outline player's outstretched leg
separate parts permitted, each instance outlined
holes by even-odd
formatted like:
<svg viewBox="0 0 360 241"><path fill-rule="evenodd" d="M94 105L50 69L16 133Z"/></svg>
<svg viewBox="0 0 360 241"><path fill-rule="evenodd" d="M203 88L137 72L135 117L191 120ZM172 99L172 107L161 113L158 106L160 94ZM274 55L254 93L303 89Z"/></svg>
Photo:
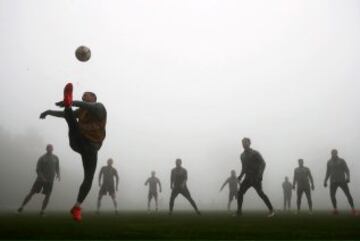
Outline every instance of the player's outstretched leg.
<svg viewBox="0 0 360 241"><path fill-rule="evenodd" d="M176 198L179 193L178 191L173 189L170 197L169 206L169 215L171 215L173 211L175 198Z"/></svg>
<svg viewBox="0 0 360 241"><path fill-rule="evenodd" d="M354 206L354 204L353 199L351 194L347 183L344 184L340 186L347 198L349 204L351 208L351 211L352 215L357 215L357 212Z"/></svg>
<svg viewBox="0 0 360 241"><path fill-rule="evenodd" d="M116 197L115 194L111 194L112 201L113 201L114 209L116 216L118 214L117 205Z"/></svg>
<svg viewBox="0 0 360 241"><path fill-rule="evenodd" d="M309 210L309 214L312 214L312 199L310 189L308 190L306 190L305 193L308 203Z"/></svg>
<svg viewBox="0 0 360 241"><path fill-rule="evenodd" d="M24 199L23 203L22 204L17 210L18 213L21 213L26 205L31 199L32 197L35 193L36 192L30 191L26 196Z"/></svg>
<svg viewBox="0 0 360 241"><path fill-rule="evenodd" d="M330 184L330 194L331 200L333 207L333 213L334 215L338 215L337 202L336 197L336 193L338 186L335 184Z"/></svg>
<svg viewBox="0 0 360 241"><path fill-rule="evenodd" d="M275 214L273 207L269 199L265 193L263 192L262 188L256 188L256 190L261 199L263 200L267 207L269 211L268 217L273 217Z"/></svg>

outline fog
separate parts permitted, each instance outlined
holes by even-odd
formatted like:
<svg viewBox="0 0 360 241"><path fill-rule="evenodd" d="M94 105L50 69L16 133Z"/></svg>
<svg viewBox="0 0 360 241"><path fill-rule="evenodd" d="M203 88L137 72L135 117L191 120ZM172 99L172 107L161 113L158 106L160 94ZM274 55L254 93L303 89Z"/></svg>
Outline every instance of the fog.
<svg viewBox="0 0 360 241"><path fill-rule="evenodd" d="M83 174L80 156L68 147L67 128L65 120L50 117L40 121L39 114L46 109L59 109L53 104L61 99L63 86L69 81L74 82L74 99L80 99L83 92L91 89L108 110L107 136L100 152L94 185L84 204L85 209L94 209L99 188L97 184L98 171L110 156L121 177L117 196L120 210L146 208L147 187L143 184L153 169L164 186L160 197L160 209L167 210L170 193L170 171L175 165L175 158L182 158L184 167L189 171L188 187L200 209L226 209L227 189L219 194L219 188L234 168L238 175L241 169L239 156L242 151L241 140L244 136L252 138L252 147L261 152L267 164L263 183L264 189L276 208L282 208L282 193L281 184L285 176L292 178L297 159L302 158L313 173L315 184L313 199L315 209L331 208L328 192L322 185L331 148L338 148L340 156L346 160L352 174L350 187L357 207L360 199L359 178L360 111L358 107L360 82L360 5L359 1L269 1L265 0L231 1L197 0L193 1L145 0L112 1L66 0L57 1L37 0L0 0L0 194L0 210L13 210L19 206L36 177L35 168L37 160L44 152L46 143L54 144L54 153L59 157L62 181L56 181L48 210L68 210L74 203ZM252 188L245 197L243 209L266 209ZM89 62L83 63L76 60L74 52L79 45L89 46L93 53ZM178 197L174 209L192 209L183 197ZM42 196L38 195L29 204L28 209L40 209ZM339 190L338 201L340 208L349 208L344 196ZM103 198L103 209L112 209L110 198ZM303 207L307 208L307 202L303 198Z"/></svg>

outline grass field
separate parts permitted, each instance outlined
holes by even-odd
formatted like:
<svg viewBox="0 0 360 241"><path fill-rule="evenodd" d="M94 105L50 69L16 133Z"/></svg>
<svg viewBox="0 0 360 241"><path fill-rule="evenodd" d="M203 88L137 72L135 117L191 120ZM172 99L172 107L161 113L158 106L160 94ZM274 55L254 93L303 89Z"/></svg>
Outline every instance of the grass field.
<svg viewBox="0 0 360 241"><path fill-rule="evenodd" d="M175 212L171 217L164 212L148 214L144 212L121 212L116 216L111 212L103 213L98 216L92 212L84 214L82 223L75 223L67 213L61 213L49 212L46 217L41 217L36 213L26 213L19 215L7 213L0 214L0 229L1 239L23 239L32 240L36 239L49 240L69 239L74 240L120 240L142 239L173 240L239 240L283 240L287 239L300 240L360 240L360 217L352 217L347 212L335 217L326 212L316 212L311 216L306 213L299 215L278 212L274 218L265 218L266 212L247 212L241 217L234 217L227 212L204 212L202 216L197 216L191 212Z"/></svg>

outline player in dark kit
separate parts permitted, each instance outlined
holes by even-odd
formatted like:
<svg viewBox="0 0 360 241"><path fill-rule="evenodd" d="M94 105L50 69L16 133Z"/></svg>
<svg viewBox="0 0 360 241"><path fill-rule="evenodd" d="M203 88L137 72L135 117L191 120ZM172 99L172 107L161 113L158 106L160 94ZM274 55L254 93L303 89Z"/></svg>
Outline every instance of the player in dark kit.
<svg viewBox="0 0 360 241"><path fill-rule="evenodd" d="M293 186L289 181L289 178L287 177L285 177L285 179L283 183L282 184L283 193L284 197L284 211L292 209L291 208L291 202Z"/></svg>
<svg viewBox="0 0 360 241"><path fill-rule="evenodd" d="M240 187L238 194L238 206L237 215L240 216L242 215L242 209L243 197L247 190L251 187L253 187L269 209L268 217L273 217L275 214L274 210L270 201L266 194L263 191L262 186L262 182L263 174L266 164L264 160L259 152L250 148L251 142L250 138L243 138L242 143L244 150L240 157L242 165L241 175L238 178L240 182L245 175L245 179L241 182Z"/></svg>
<svg viewBox="0 0 360 241"><path fill-rule="evenodd" d="M49 143L46 148L46 154L40 157L37 163L36 169L37 177L33 185L31 190L24 200L21 206L17 211L19 213L23 212L24 207L30 200L34 194L42 192L45 196L42 206L40 214L43 216L48 203L52 192L54 179L56 174L58 181L60 181L60 175L59 160L57 156L53 154L53 146Z"/></svg>
<svg viewBox="0 0 360 241"><path fill-rule="evenodd" d="M81 221L81 205L85 199L91 188L94 175L96 169L98 152L101 147L106 134L105 135L106 120L107 114L104 105L98 102L95 94L91 92L85 92L82 97L82 101L74 101L72 96L73 88L72 84L68 83L64 89L64 100L56 103L57 106L64 107L64 111L58 111L48 110L40 114L40 118L45 119L47 115L65 118L69 129L69 141L70 147L81 155L84 172L84 178L79 190L76 203L71 210L71 213L74 220ZM71 107L79 107L75 111Z"/></svg>
<svg viewBox="0 0 360 241"><path fill-rule="evenodd" d="M117 208L117 203L116 199L115 190L118 191L119 178L117 170L112 166L113 164L113 158L112 160L111 158L107 160L107 166L103 166L100 171L99 176L99 184L100 188L98 196L97 211L98 215L99 214L101 205L101 200L103 196L109 194L112 199L115 210L115 214L116 214L118 213ZM116 181L116 188L114 182L114 181L114 177ZM102 182L101 184L101 180L102 178Z"/></svg>
<svg viewBox="0 0 360 241"><path fill-rule="evenodd" d="M156 211L158 211L158 196L157 187L159 184L159 190L160 194L162 190L161 187L161 183L159 179L154 175L156 175L155 171L152 171L151 173L151 177L148 178L144 184L145 186L148 185L149 185L148 199L147 208L148 206L148 212L150 212L150 203L152 198L154 198L155 201Z"/></svg>
<svg viewBox="0 0 360 241"><path fill-rule="evenodd" d="M229 195L227 209L229 212L231 207L231 202L235 199L237 199L237 196L239 184L240 183L236 176L236 174L235 170L231 170L231 174L229 178L228 177L222 186L221 185L220 191L222 191L224 187L228 184L229 186Z"/></svg>
<svg viewBox="0 0 360 241"><path fill-rule="evenodd" d="M181 166L182 164L182 160L180 159L176 159L176 167L172 169L171 174L171 179L170 188L172 189L169 206L170 208L169 215L171 215L173 211L174 203L174 201L178 194L182 194L190 203L193 207L198 215L200 215L201 214L197 207L197 206L191 196L189 191L187 187L187 170Z"/></svg>
<svg viewBox="0 0 360 241"><path fill-rule="evenodd" d="M353 199L350 192L348 185L350 182L350 172L348 167L344 159L338 157L338 153L336 149L331 150L331 159L327 163L327 167L326 176L324 182L324 186L327 187L327 182L330 177L330 195L333 207L334 209L332 214L337 215L338 213L337 207L336 192L339 187L341 188L346 196L351 207L351 213L356 216L357 212L354 206Z"/></svg>
<svg viewBox="0 0 360 241"><path fill-rule="evenodd" d="M315 186L314 187L314 182L309 168L304 166L304 162L302 158L298 160L299 167L295 168L294 173L293 184L293 188L294 190L297 184L297 213L301 212L300 211L302 195L305 193L308 202L309 210L309 214L312 214L312 205L311 190L314 190Z"/></svg>

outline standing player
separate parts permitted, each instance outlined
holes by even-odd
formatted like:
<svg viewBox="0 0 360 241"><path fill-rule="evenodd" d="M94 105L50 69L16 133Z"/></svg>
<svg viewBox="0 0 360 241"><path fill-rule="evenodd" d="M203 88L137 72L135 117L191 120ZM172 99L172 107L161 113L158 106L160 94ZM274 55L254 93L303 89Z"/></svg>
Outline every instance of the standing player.
<svg viewBox="0 0 360 241"><path fill-rule="evenodd" d="M172 189L169 206L170 208L169 215L171 215L173 211L174 203L174 201L178 194L182 194L190 203L193 207L198 215L201 215L200 211L198 210L197 206L191 196L186 184L187 184L187 170L181 166L182 164L182 160L178 158L177 160L176 158L176 167L172 169L171 174L171 179L170 188Z"/></svg>
<svg viewBox="0 0 360 241"><path fill-rule="evenodd" d="M356 215L357 213L354 206L353 199L350 192L348 185L350 182L350 172L348 167L344 159L338 157L338 153L336 149L331 150L331 159L328 161L327 166L326 176L324 182L324 186L327 187L327 182L330 177L330 195L333 207L334 209L332 214L337 215L338 213L336 197L336 193L338 186L342 189L346 196L351 207L351 211L353 215Z"/></svg>
<svg viewBox="0 0 360 241"><path fill-rule="evenodd" d="M283 183L282 184L283 193L284 197L284 211L292 209L291 208L291 201L293 186L289 181L289 178L287 177L285 177L285 179Z"/></svg>
<svg viewBox="0 0 360 241"><path fill-rule="evenodd" d="M118 191L118 189L119 179L117 170L112 166L113 164L113 159L109 158L107 161L107 166L103 166L100 171L99 176L99 183L100 189L98 197L97 210L98 215L100 212L101 200L103 196L109 194L112 199L115 211L115 215L116 214L118 213L117 208L117 204L115 192L114 177L116 181L116 191ZM102 182L101 184L101 180L102 178Z"/></svg>
<svg viewBox="0 0 360 241"><path fill-rule="evenodd" d="M298 160L299 167L295 168L294 172L293 185L293 189L295 189L296 184L297 186L297 213L301 212L300 211L302 195L305 193L308 202L309 210L309 214L312 214L312 207L311 190L314 190L314 182L309 168L304 166L304 162L302 158Z"/></svg>
<svg viewBox="0 0 360 241"><path fill-rule="evenodd" d="M150 204L152 197L155 200L156 212L158 211L158 196L157 187L159 184L159 190L160 194L162 190L160 180L154 175L156 175L155 171L151 171L151 177L148 178L144 184L145 186L149 184L148 201L147 205L148 209L148 212L150 212Z"/></svg>
<svg viewBox="0 0 360 241"><path fill-rule="evenodd" d="M37 177L33 185L31 190L24 200L21 206L17 211L20 213L23 211L24 207L30 200L34 194L42 192L45 196L42 206L40 214L42 216L44 215L46 207L47 207L52 191L55 174L59 182L60 181L60 177L59 160L57 156L53 154L53 146L49 143L46 148L46 154L45 154L39 158L36 169Z"/></svg>
<svg viewBox="0 0 360 241"><path fill-rule="evenodd" d="M250 138L243 138L242 143L244 150L240 157L242 165L241 175L238 178L240 182L244 175L246 176L240 185L238 196L238 206L237 215L240 216L242 215L242 209L243 197L247 190L251 187L253 187L264 202L269 210L268 217L273 217L275 214L274 210L270 201L266 194L263 192L262 185L263 174L266 164L264 160L259 152L250 148L251 142Z"/></svg>
<svg viewBox="0 0 360 241"><path fill-rule="evenodd" d="M105 135L106 119L107 115L105 107L101 103L97 102L97 96L92 92L85 92L82 97L82 101L73 101L73 95L72 97L73 87L69 82L64 89L64 100L56 103L57 106L64 107L64 111L58 111L48 110L40 114L40 118L45 119L47 115L65 118L69 129L69 141L70 147L81 155L84 172L84 178L79 190L76 203L70 211L74 220L77 221L81 221L81 205L90 191L97 163L97 154L102 145ZM72 106L80 108L73 111Z"/></svg>
<svg viewBox="0 0 360 241"><path fill-rule="evenodd" d="M237 199L237 195L239 183L239 180L237 179L235 170L231 170L231 174L229 178L226 179L226 180L220 189L221 192L228 183L229 187L229 197L228 201L227 210L230 211L231 205L231 201L232 203L233 199Z"/></svg>

